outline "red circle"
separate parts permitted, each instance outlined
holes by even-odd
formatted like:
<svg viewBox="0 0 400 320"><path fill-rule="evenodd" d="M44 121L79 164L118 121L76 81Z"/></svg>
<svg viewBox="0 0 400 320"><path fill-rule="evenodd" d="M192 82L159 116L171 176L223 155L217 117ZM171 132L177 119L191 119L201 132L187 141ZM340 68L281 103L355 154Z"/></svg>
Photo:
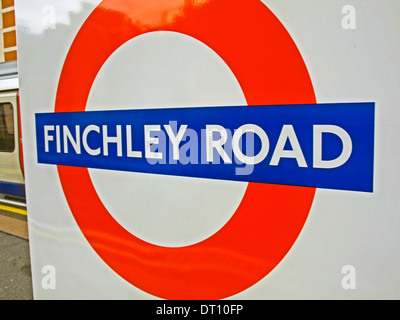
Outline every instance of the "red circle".
<svg viewBox="0 0 400 320"><path fill-rule="evenodd" d="M118 224L103 205L94 188L87 168L58 166L59 177L71 211L80 229L97 254L118 274L130 283L148 293L167 299L219 299L234 295L250 287L267 275L282 260L296 240L307 218L315 193L315 188L250 183L238 209L225 226L208 239L190 246L178 248L167 248L147 243L131 234ZM308 72L300 53L285 28L264 4L257 0L196 0L192 1L170 0L141 0L104 0L90 15L78 33L70 49L62 70L56 99L55 112L85 111L88 96L95 77L109 56L124 43L141 34L156 31L170 31L183 33L201 41L215 51L233 71L239 82L249 105L315 103L315 96Z"/></svg>

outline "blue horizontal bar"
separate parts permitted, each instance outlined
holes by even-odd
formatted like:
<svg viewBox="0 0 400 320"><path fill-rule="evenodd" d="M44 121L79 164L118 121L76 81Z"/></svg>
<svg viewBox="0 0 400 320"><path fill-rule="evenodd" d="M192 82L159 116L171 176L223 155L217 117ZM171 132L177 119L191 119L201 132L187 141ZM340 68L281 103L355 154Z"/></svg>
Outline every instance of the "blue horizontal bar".
<svg viewBox="0 0 400 320"><path fill-rule="evenodd" d="M373 190L374 146L374 103L342 103L272 106L237 106L158 109L102 111L36 114L36 126L38 162L44 164L62 165L203 178L239 181L267 183L370 192ZM253 145L250 153L246 153L246 135L241 136L241 153L251 157L266 151L262 161L253 165L244 162L235 148L234 137L239 128L260 128L259 133L253 134ZM210 139L218 144L222 137L216 132L207 140L207 126L216 126L227 136L223 148L226 158L218 148L212 147L211 163L209 157ZM180 129L185 134L179 142L179 160L173 158L173 145L169 135L172 129L172 136L177 137ZM345 163L335 166L330 163L345 153L345 148L348 153ZM336 128L345 133L341 136L329 131L320 132L322 128ZM146 135L145 128L149 128L154 131ZM146 152L146 146L151 146L151 153ZM115 142L115 137L119 138L119 142Z"/></svg>

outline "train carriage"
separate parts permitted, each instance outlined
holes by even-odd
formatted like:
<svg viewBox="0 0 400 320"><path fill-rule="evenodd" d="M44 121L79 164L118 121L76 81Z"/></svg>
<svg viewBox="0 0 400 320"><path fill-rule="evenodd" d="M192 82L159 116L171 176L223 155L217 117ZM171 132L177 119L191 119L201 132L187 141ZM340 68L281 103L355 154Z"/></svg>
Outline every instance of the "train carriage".
<svg viewBox="0 0 400 320"><path fill-rule="evenodd" d="M20 204L25 202L25 189L23 169L22 150L22 140L20 122L20 115L18 101L18 95L19 83L16 60L0 64L0 201L11 203L15 202Z"/></svg>

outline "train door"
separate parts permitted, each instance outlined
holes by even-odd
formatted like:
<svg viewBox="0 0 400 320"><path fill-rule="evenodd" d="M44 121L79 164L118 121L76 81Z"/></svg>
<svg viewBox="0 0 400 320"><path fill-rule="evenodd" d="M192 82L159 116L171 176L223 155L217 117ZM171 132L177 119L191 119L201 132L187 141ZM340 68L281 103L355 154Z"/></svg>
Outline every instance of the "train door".
<svg viewBox="0 0 400 320"><path fill-rule="evenodd" d="M8 91L0 93L0 192L2 199L6 195L11 197L24 198L25 196L24 179L21 167L20 154L20 144L18 106L17 91Z"/></svg>

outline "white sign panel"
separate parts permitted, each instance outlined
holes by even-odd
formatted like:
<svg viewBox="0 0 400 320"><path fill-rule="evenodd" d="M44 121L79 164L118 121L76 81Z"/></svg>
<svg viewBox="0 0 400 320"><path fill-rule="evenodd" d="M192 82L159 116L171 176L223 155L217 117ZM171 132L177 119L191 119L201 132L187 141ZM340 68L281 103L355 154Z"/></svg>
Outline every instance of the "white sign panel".
<svg viewBox="0 0 400 320"><path fill-rule="evenodd" d="M400 299L400 259L397 246L400 242L399 173L400 147L396 140L400 132L399 23L400 5L396 0L368 1L264 0L198 0L190 1L82 0L66 1L16 0L20 92L29 228L34 294L35 299L300 299Z"/></svg>

